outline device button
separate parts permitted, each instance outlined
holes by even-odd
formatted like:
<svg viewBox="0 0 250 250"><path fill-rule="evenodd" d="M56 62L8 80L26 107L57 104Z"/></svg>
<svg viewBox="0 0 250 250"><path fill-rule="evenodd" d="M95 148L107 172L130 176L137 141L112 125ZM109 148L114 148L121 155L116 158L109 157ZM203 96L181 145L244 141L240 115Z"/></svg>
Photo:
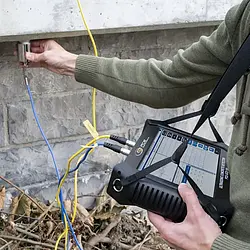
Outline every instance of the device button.
<svg viewBox="0 0 250 250"><path fill-rule="evenodd" d="M121 192L123 189L123 185L122 187L121 180L119 179L115 179L113 182L113 189L117 192Z"/></svg>

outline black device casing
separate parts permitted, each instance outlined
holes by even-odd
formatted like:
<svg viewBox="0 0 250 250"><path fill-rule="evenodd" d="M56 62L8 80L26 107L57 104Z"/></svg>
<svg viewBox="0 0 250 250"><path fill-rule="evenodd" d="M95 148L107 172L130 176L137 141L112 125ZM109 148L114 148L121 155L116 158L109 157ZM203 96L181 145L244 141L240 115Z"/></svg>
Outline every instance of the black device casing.
<svg viewBox="0 0 250 250"><path fill-rule="evenodd" d="M113 169L108 186L107 193L120 204L137 206L160 215L175 222L182 222L184 219L187 213L185 204L178 193L178 185L153 175L149 175L129 185L123 187L119 187L119 181L139 171L138 168L154 140L156 135L160 130L164 131L165 130L171 131L187 138L189 138L190 134L175 128L165 125L162 121L147 120L144 127L141 135L131 152L123 162L115 166ZM216 184L213 198L207 196L218 211L225 219L224 228L233 215L233 208L230 203L229 191L230 183L230 177L226 160L228 146L223 143L213 142L198 136L193 136L192 138L198 141L212 145L220 149L220 153L219 166L217 171Z"/></svg>

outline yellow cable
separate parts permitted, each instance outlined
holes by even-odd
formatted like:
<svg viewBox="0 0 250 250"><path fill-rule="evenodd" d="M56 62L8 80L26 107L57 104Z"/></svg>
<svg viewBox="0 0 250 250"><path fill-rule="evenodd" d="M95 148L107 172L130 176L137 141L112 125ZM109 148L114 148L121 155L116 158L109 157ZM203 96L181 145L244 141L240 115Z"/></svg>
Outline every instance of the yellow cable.
<svg viewBox="0 0 250 250"><path fill-rule="evenodd" d="M82 19L89 36L93 46L95 56L98 56L98 54L95 41L89 28L84 15L83 12L80 0L77 0L78 5L81 15ZM92 92L92 112L93 126L96 130L96 98L96 89L94 88Z"/></svg>
<svg viewBox="0 0 250 250"><path fill-rule="evenodd" d="M77 200L78 196L77 198L78 194L77 196L78 192L77 179L78 174L78 170L75 171L74 186L74 205L72 219L72 225L74 222L76 217L77 209L77 202L78 202Z"/></svg>
<svg viewBox="0 0 250 250"><path fill-rule="evenodd" d="M68 225L65 214L64 216L65 226L65 231L64 229L65 235L65 250L68 250Z"/></svg>
<svg viewBox="0 0 250 250"><path fill-rule="evenodd" d="M80 0L77 0L78 5L83 21L86 28L88 32L89 37L90 35L91 42L92 42L95 55L96 56L98 56L98 54L95 42L91 32L89 28L83 13L81 4Z"/></svg>
<svg viewBox="0 0 250 250"><path fill-rule="evenodd" d="M76 157L84 151L88 147L95 143L97 142L95 141L102 139L106 139L110 138L110 135L103 135L95 138L86 144L87 145L83 147L79 150L73 155L72 155L68 161L66 173L64 175L60 184L59 184L56 196L56 199L60 208L60 204L61 205L59 197L60 190L66 179L69 173L71 163L74 159ZM74 200L74 209L72 219L72 221L75 220L76 213L77 209L77 173L75 173L74 187L75 191ZM67 220L65 224L66 225L65 228L64 232L61 234L58 240L60 242L61 239L66 235L68 230L67 225L68 227ZM58 246L59 243L58 243L55 249L56 250L57 250ZM65 237L65 243L67 239ZM92 149L90 152L91 152L94 150ZM77 161L79 162L81 158Z"/></svg>
<svg viewBox="0 0 250 250"><path fill-rule="evenodd" d="M96 125L97 127L96 122L96 90L97 89L93 88L92 93L92 115L93 125L96 130Z"/></svg>
<svg viewBox="0 0 250 250"><path fill-rule="evenodd" d="M66 216L64 215L65 230L64 231L59 237L57 241L55 246L55 250L57 250L60 242L64 236L66 236L65 239L65 250L67 250L67 246L68 242L67 243L68 237L68 226Z"/></svg>
<svg viewBox="0 0 250 250"><path fill-rule="evenodd" d="M74 159L76 157L83 152L86 148L86 147L83 147L79 150L72 156L70 158L68 161L66 173L64 175L60 184L59 184L56 196L57 201L60 206L60 204L59 196L60 190L70 170L70 167L71 163ZM95 138L85 145L87 146L87 147L93 144L97 142L96 141L101 139L110 138L110 135L101 135L103 136L99 136Z"/></svg>
<svg viewBox="0 0 250 250"><path fill-rule="evenodd" d="M64 237L65 233L65 232L61 234L58 239L55 246L55 250L57 250L60 242L63 237Z"/></svg>
<svg viewBox="0 0 250 250"><path fill-rule="evenodd" d="M83 12L80 0L77 0L78 5L81 15L84 24L89 36L92 43L95 56L98 56L98 54L95 41L89 28L84 15ZM57 195L56 194L58 204L60 205L60 201L58 196L61 188L69 172L70 166L71 163L74 158L86 149L84 147L72 156L68 162L68 167L66 172L58 188ZM97 129L96 122L96 90L97 89L93 88L92 95L92 114L93 126L96 130ZM74 221L76 216L77 206L77 177L78 171L75 172L74 187L74 193L75 191L74 198L74 208L72 218L72 224ZM66 220L65 226L65 230L60 236L58 240L58 244L59 244L60 240L65 236L65 247L67 246L66 241L67 241L68 225ZM109 136L105 136L101 138L109 138ZM89 143L91 145L93 140ZM96 142L97 138L94 142ZM91 149L90 154L92 151ZM58 245L57 245L56 250L58 246Z"/></svg>

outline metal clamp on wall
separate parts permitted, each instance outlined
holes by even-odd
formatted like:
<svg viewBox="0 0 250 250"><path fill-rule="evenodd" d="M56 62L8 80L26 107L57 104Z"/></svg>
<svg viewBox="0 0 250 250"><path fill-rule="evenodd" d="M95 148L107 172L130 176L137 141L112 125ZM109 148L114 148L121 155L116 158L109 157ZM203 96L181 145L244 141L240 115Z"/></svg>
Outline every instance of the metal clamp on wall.
<svg viewBox="0 0 250 250"><path fill-rule="evenodd" d="M26 42L18 42L17 47L17 49L18 61L25 66L27 66L29 62L28 61L26 57L26 52L30 52L30 42L28 41L24 41Z"/></svg>

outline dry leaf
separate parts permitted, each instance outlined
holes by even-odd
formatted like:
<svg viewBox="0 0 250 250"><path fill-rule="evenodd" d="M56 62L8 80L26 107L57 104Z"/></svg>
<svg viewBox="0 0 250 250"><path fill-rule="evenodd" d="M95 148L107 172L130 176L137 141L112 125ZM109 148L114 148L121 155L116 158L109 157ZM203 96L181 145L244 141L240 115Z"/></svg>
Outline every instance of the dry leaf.
<svg viewBox="0 0 250 250"><path fill-rule="evenodd" d="M3 209L4 207L5 200L6 190L4 186L3 185L0 189L0 209Z"/></svg>
<svg viewBox="0 0 250 250"><path fill-rule="evenodd" d="M26 196L21 194L21 195L17 209L16 213L19 215L25 215L29 217L30 217L31 211L31 205L32 201Z"/></svg>
<svg viewBox="0 0 250 250"><path fill-rule="evenodd" d="M71 215L72 211L72 204L71 200L65 200L64 203L65 209L68 214Z"/></svg>
<svg viewBox="0 0 250 250"><path fill-rule="evenodd" d="M83 205L77 204L77 209L81 216L84 216L85 218L89 216L89 212L82 206Z"/></svg>
<svg viewBox="0 0 250 250"><path fill-rule="evenodd" d="M9 217L9 221L12 222L14 221L14 218L18 207L19 201L19 197L17 196L12 198L12 202L10 207L10 211L11 215Z"/></svg>
<svg viewBox="0 0 250 250"><path fill-rule="evenodd" d="M78 204L77 205L77 210L79 214L80 219L81 217L82 222L88 223L91 226L93 226L94 220L90 215L89 213L82 205ZM88 218L87 220L85 219Z"/></svg>
<svg viewBox="0 0 250 250"><path fill-rule="evenodd" d="M48 230L46 236L46 237L50 237L49 236L52 232L54 228L54 226L53 222L49 221L47 221L46 224L48 228Z"/></svg>
<svg viewBox="0 0 250 250"><path fill-rule="evenodd" d="M107 186L105 185L100 195L98 195L100 196L96 198L96 204L97 210L96 208L96 213L99 213L103 211L104 210L106 210L107 206L107 199L109 199L109 197L107 193Z"/></svg>
<svg viewBox="0 0 250 250"><path fill-rule="evenodd" d="M83 237L81 235L77 235L77 239L81 248L82 249L83 249L82 242L81 238Z"/></svg>
<svg viewBox="0 0 250 250"><path fill-rule="evenodd" d="M100 195L101 196L96 199L96 207L98 207L98 208L95 213L94 216L95 219L106 220L112 218L117 215L121 213L122 210L126 208L126 206L119 205L114 199L110 198L108 194L107 193L107 186L104 186L104 187Z"/></svg>

